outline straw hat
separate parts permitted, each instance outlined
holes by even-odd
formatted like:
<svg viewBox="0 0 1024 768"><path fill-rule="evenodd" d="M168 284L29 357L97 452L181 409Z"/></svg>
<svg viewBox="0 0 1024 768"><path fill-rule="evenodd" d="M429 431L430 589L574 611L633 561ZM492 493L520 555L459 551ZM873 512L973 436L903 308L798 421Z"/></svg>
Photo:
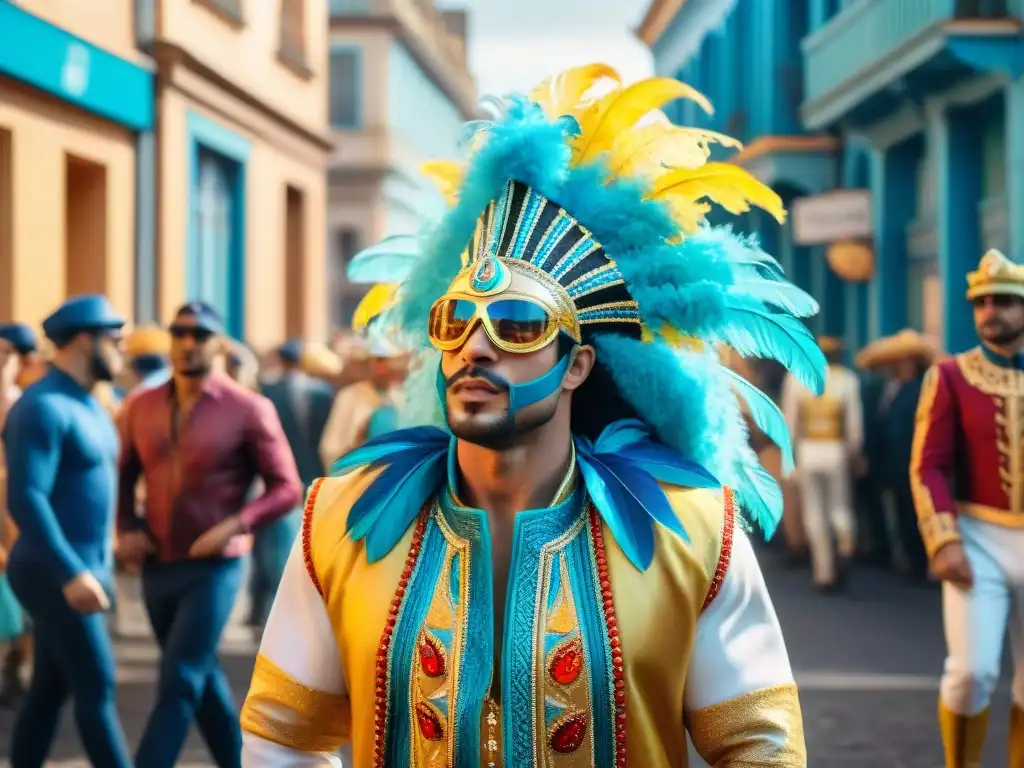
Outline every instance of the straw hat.
<svg viewBox="0 0 1024 768"><path fill-rule="evenodd" d="M856 365L861 369L872 370L902 360L915 359L924 364L931 364L939 354L935 345L917 331L910 329L905 329L896 334L878 339L862 349L856 359Z"/></svg>
<svg viewBox="0 0 1024 768"><path fill-rule="evenodd" d="M145 355L155 355L165 357L170 356L171 338L169 332L157 326L149 325L144 325L136 328L125 338L125 353L128 357L133 358Z"/></svg>
<svg viewBox="0 0 1024 768"><path fill-rule="evenodd" d="M300 368L307 374L318 377L329 377L337 375L342 369L341 357L323 344L315 343L313 344L305 344L299 360Z"/></svg>

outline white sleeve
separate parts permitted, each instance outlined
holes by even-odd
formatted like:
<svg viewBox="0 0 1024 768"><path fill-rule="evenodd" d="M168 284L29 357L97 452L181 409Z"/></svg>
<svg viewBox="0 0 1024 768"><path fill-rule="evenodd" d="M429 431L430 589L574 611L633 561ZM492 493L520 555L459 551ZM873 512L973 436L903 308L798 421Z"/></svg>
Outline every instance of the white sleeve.
<svg viewBox="0 0 1024 768"><path fill-rule="evenodd" d="M264 632L249 692L242 710L243 749L242 762L246 768L337 768L342 765L336 753L349 736L350 712L337 641L323 599L306 571L301 535L293 545Z"/></svg>
<svg viewBox="0 0 1024 768"><path fill-rule="evenodd" d="M707 763L718 768L753 765L801 768L807 764L798 696L782 633L751 543L741 529L734 527L728 568L719 592L698 619L693 652L689 665L684 704L688 728L695 748Z"/></svg>
<svg viewBox="0 0 1024 768"><path fill-rule="evenodd" d="M860 380L853 371L848 371L849 377L845 410L847 443L850 455L855 456L860 454L863 446L863 410Z"/></svg>

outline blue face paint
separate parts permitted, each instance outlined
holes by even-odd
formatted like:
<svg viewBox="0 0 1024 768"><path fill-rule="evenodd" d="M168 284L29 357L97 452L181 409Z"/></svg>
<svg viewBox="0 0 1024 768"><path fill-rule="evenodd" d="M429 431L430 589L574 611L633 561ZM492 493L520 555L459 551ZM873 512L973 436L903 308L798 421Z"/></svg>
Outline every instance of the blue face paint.
<svg viewBox="0 0 1024 768"><path fill-rule="evenodd" d="M530 381L519 383L511 383L489 371L482 376L509 393L509 415L513 418L518 411L543 400L557 392L575 356L573 349L564 355L548 372ZM447 417L447 407L446 398L450 380L445 378L440 363L436 378L437 389L441 401L442 409ZM452 383L465 375L461 371L452 377Z"/></svg>

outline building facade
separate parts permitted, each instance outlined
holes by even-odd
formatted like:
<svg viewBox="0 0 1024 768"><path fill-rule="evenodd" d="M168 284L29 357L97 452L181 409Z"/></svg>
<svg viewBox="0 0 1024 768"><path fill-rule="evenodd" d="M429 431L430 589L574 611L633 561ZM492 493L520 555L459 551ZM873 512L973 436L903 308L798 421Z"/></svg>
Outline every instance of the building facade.
<svg viewBox="0 0 1024 768"><path fill-rule="evenodd" d="M390 234L415 234L423 207L434 201L436 192L417 170L424 160L455 158L462 124L476 114L476 92L467 61L467 18L464 11L439 11L431 0L330 0L330 123L337 141L329 169L328 256L332 322L336 328L346 328L366 286L348 285L345 276L347 262L354 253Z"/></svg>
<svg viewBox="0 0 1024 768"><path fill-rule="evenodd" d="M745 222L780 259L795 282L815 294L824 309L813 325L820 332L845 335L850 348L910 326L934 336L948 352L959 352L975 342L964 277L986 247L999 247L1018 259L1024 256L1024 61L1020 0L654 0L638 33L654 49L657 71L681 77L706 92L718 108L717 116L703 123L745 139L745 149L731 157L777 189L791 206L791 217L783 228L752 216ZM697 118L692 107L679 107L679 119Z"/></svg>
<svg viewBox="0 0 1024 768"><path fill-rule="evenodd" d="M37 323L71 293L105 292L120 311L130 315L134 308L134 288L137 270L135 228L138 146L154 121L152 64L136 48L131 0L96 0L86 3L69 0L26 0L17 4L0 0L0 322L13 319Z"/></svg>
<svg viewBox="0 0 1024 768"><path fill-rule="evenodd" d="M140 46L155 59L157 70L156 119L143 151L148 170L139 192L139 229L151 229L152 252L141 254L140 265L154 277L139 284L153 287L149 295L139 297L139 315L165 319L186 299L205 299L222 311L230 334L259 348L292 336L323 340L328 332L327 294L322 280L325 270L326 163L332 146L327 117L327 20L323 0L153 0L137 3Z"/></svg>

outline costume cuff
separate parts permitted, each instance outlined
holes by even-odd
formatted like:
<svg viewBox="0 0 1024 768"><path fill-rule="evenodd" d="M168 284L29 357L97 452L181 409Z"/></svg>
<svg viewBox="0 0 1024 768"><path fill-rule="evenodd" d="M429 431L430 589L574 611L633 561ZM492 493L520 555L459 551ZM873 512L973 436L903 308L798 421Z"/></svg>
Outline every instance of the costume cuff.
<svg viewBox="0 0 1024 768"><path fill-rule="evenodd" d="M756 690L690 713L687 717L687 726L695 749L708 764L715 766L758 766L762 768L805 768L807 764L806 749L798 694L795 684L786 684Z"/></svg>
<svg viewBox="0 0 1024 768"><path fill-rule="evenodd" d="M919 526L923 542L929 558L934 557L941 548L947 544L960 541L961 537L955 513L947 512L939 512L920 520Z"/></svg>

